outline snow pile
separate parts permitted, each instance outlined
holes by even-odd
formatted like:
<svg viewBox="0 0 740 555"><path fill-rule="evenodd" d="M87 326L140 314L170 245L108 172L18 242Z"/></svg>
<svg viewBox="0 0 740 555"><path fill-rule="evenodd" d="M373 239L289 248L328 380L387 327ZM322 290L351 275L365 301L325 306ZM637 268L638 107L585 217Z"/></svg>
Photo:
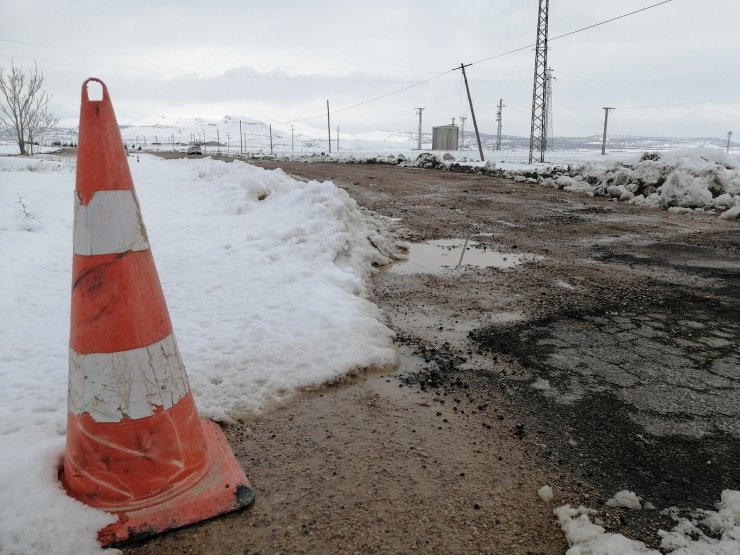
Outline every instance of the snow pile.
<svg viewBox="0 0 740 555"><path fill-rule="evenodd" d="M677 517L678 525L670 532L659 532L662 538L661 545L662 549L673 549L672 554L677 555L692 555L696 554L713 555L731 555L740 553L740 491L724 490L717 506L718 511L698 511L695 516L690 519ZM704 532L710 532L711 537Z"/></svg>
<svg viewBox="0 0 740 555"><path fill-rule="evenodd" d="M641 499L634 492L626 490L622 490L618 492L610 499L606 502L607 506L628 508L635 510L642 510Z"/></svg>
<svg viewBox="0 0 740 555"><path fill-rule="evenodd" d="M286 160L306 162L330 162L354 164L383 164L458 172L490 175L595 196L610 198L678 213L706 210L718 211L722 219L736 219L740 217L740 166L737 159L726 155L718 149L698 148L688 150L645 153L639 156L631 155L620 161L606 162L602 160L559 164L520 164L503 161L499 164L491 160L484 163L461 156L438 152L424 152L411 159L402 154L374 155L333 155L329 154L291 155L258 155L259 159Z"/></svg>
<svg viewBox="0 0 740 555"><path fill-rule="evenodd" d="M353 199L331 183L299 182L278 171L269 171L239 163L229 164L208 159L166 161L142 155L139 163L130 158L133 177L176 336L199 410L206 416L228 421L256 411L302 387L320 384L360 368L390 365L396 361L391 332L383 323L379 309L363 297L370 272L401 253L387 221L359 210ZM0 250L11 263L1 266L0 329L0 502L0 553L100 553L94 536L110 517L66 497L56 479L57 465L63 452L66 416L74 174L71 161L0 159Z"/></svg>
<svg viewBox="0 0 740 555"><path fill-rule="evenodd" d="M672 531L658 531L661 538L661 550L672 555L737 555L740 551L740 491L723 490L717 511L698 510L691 519L677 517L678 510L674 509L668 511L678 523ZM590 521L589 515L594 515L597 511L582 506L576 509L566 505L553 510L570 546L567 555L661 555L658 551L650 549L642 542L632 540L620 534L606 533L603 527ZM633 492L621 491L615 496L627 500L637 496L625 494Z"/></svg>
<svg viewBox="0 0 740 555"><path fill-rule="evenodd" d="M569 505L564 505L553 510L570 546L565 555L662 555L657 551L650 549L642 542L632 540L620 534L606 533L603 527L591 522L588 515L597 511L580 506L577 510Z"/></svg>
<svg viewBox="0 0 740 555"><path fill-rule="evenodd" d="M573 166L548 168L537 172L537 179L546 186L598 196L613 198L631 203L680 212L695 209L708 209L720 211L722 218L736 218L740 212L740 172L737 160L725 155L721 151L708 149L691 150L661 153L646 153L634 161L621 161L605 165L593 162Z"/></svg>

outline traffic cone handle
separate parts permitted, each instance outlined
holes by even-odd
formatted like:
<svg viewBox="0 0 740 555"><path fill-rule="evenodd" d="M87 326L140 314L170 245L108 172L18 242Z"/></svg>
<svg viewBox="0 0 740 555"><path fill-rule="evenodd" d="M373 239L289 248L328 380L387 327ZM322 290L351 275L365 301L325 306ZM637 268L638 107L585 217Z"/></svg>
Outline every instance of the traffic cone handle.
<svg viewBox="0 0 740 555"><path fill-rule="evenodd" d="M84 81L82 87L82 102L101 102L103 101L110 102L110 99L106 85L103 81L95 77L91 77ZM88 93L88 84L91 82L95 82L99 84L102 88L102 99L98 101L90 100Z"/></svg>

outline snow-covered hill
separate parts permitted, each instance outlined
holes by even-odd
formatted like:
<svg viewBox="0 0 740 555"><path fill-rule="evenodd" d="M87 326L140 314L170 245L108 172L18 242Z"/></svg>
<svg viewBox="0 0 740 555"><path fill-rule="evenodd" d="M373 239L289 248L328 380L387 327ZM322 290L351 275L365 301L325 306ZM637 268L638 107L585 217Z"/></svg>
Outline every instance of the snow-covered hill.
<svg viewBox="0 0 740 555"><path fill-rule="evenodd" d="M270 152L270 128L272 128L272 150L277 153L295 152L300 153L328 152L329 146L327 128L318 124L312 126L301 122L287 123L270 123L246 116L228 115L220 119L192 118L169 119L165 117L140 121L122 121L121 130L124 141L128 146L157 149L184 149L188 144L199 143L225 152ZM343 129L333 126L331 131L332 151L338 150L359 153L382 153L411 151L418 146L417 131L381 130L358 132ZM726 148L726 139L719 137L674 137L609 135L608 149L612 151L627 150L645 151L685 149L695 147ZM601 135L579 137L555 137L552 142L552 151L601 151ZM76 121L66 120L46 137L46 142L76 143L77 137ZM529 150L529 138L507 135L502 135L502 150ZM465 130L462 149L477 150L474 131ZM495 148L495 135L481 132L481 140L484 150L491 151ZM430 132L422 132L422 148L431 149L432 136ZM732 142L732 148L740 148L740 143ZM0 139L10 139L1 135Z"/></svg>

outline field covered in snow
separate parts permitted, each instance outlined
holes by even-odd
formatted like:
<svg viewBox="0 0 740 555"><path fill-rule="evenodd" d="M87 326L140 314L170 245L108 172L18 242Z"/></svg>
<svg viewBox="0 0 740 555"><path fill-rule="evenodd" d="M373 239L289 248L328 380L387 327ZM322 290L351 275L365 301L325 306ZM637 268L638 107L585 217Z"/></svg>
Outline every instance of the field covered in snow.
<svg viewBox="0 0 740 555"><path fill-rule="evenodd" d="M302 387L322 384L357 369L395 364L392 331L385 326L378 308L365 298L366 280L375 265L387 264L399 249L389 230L390 222L364 213L346 193L329 182L299 182L278 171L266 171L252 166L207 160L166 160L142 155L131 167L159 274L193 393L202 415L221 421L252 413ZM110 518L65 496L56 479L56 468L64 448L66 414L74 175L74 159L0 157L0 250L8 262L0 271L2 319L0 323L0 448L0 553L97 553L96 532Z"/></svg>

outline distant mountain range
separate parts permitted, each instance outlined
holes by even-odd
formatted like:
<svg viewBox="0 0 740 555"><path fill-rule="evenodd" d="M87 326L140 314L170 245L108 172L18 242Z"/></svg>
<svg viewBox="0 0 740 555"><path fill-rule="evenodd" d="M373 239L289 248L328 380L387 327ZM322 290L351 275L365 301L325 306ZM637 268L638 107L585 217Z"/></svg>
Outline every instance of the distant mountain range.
<svg viewBox="0 0 740 555"><path fill-rule="evenodd" d="M664 137L617 135L609 135L606 146L611 150L666 150L683 149L699 147L712 147L725 148L728 140L719 138L685 137ZM596 135L583 137L554 137L553 144L548 145L548 150L583 150L587 151L600 150L602 143L602 136ZM530 137L522 137L502 135L502 150L529 150ZM481 141L485 150L494 149L496 136L487 134L481 134ZM473 150L477 148L475 134L465 132L465 145ZM736 147L740 145L733 141L730 146ZM431 142L431 134L428 141Z"/></svg>
<svg viewBox="0 0 740 555"><path fill-rule="evenodd" d="M221 148L228 146L231 151L242 149L248 151L270 151L270 124L244 116L226 116L219 120L199 118L188 118L160 123L124 124L120 126L123 139L127 146L166 148L170 146L179 147L194 143ZM689 137L654 137L622 135L609 135L607 145L610 150L667 150L700 147L725 148L727 143L725 138ZM415 133L399 131L377 131L357 133L350 133L340 130L340 148L344 151L402 151L415 149L419 138ZM295 123L291 132L291 125L272 125L272 146L277 151L315 152L328 150L326 130ZM601 149L601 135L581 137L555 137L548 150L579 151L592 151ZM73 128L57 127L46 138L45 143L77 143L77 130ZM529 138L507 135L502 135L502 150L529 150ZM472 131L465 131L464 149L477 150L475 135ZM482 133L481 140L485 150L494 150L496 135ZM422 147L429 150L432 140L431 133L422 133ZM335 149L336 135L332 129L332 144ZM7 140L11 138L0 132L0 139ZM734 141L731 146L736 149L740 144Z"/></svg>

